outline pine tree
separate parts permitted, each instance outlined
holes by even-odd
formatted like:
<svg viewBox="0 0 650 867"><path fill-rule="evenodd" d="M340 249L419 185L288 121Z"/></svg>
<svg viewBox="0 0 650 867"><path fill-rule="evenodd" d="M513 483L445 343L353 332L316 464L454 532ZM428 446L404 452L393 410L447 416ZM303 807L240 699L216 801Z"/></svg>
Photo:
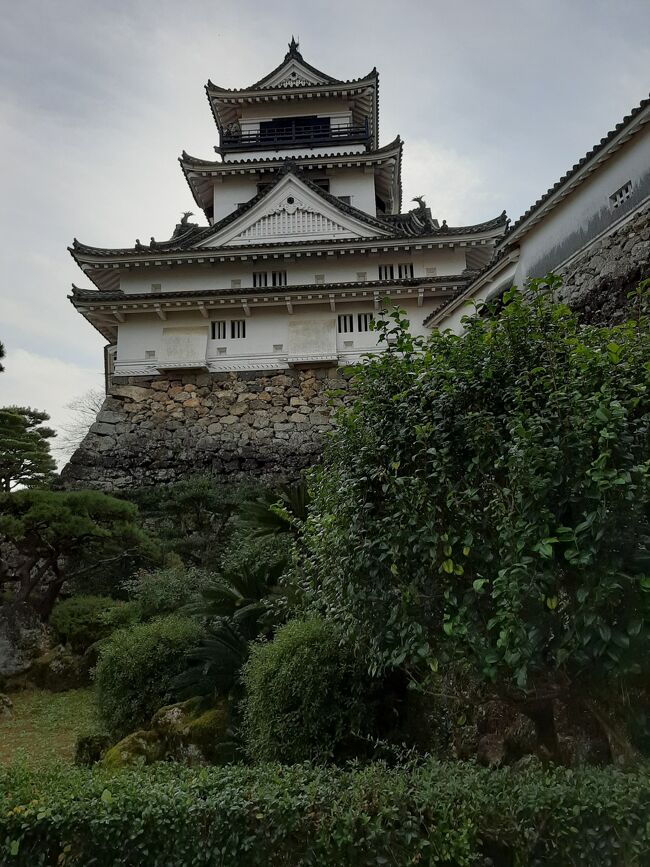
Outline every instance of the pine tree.
<svg viewBox="0 0 650 867"><path fill-rule="evenodd" d="M50 453L50 446L48 440L55 436L54 430L42 424L50 419L46 413L26 407L9 406L0 409L0 491L10 491L19 486L30 488L46 486L51 480L56 468L56 464Z"/></svg>

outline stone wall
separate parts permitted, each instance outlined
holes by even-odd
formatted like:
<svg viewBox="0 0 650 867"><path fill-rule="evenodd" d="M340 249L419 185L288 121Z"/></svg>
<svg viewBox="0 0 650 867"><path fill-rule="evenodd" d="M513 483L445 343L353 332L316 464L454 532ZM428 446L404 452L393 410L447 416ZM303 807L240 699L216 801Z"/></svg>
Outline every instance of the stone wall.
<svg viewBox="0 0 650 867"><path fill-rule="evenodd" d="M650 276L650 206L646 206L616 231L600 239L558 272L563 276L564 282L562 297L571 307L581 313L585 322L596 324L614 324L625 320L630 310L630 302L627 296L641 280Z"/></svg>
<svg viewBox="0 0 650 867"><path fill-rule="evenodd" d="M112 386L95 423L61 474L65 488L90 488L113 491L142 486L170 483L197 474L208 473L221 480L240 480L253 477L280 480L294 480L302 469L318 461L324 435L332 429L332 413L342 402L342 396L329 397L330 392L346 389L347 384L335 368L302 371L173 375L150 378L132 378Z"/></svg>

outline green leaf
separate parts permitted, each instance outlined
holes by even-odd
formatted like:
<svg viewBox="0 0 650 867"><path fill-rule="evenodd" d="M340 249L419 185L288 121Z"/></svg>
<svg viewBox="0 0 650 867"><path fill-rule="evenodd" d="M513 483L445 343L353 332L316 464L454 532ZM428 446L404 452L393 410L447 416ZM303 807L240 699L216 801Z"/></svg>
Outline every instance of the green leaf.
<svg viewBox="0 0 650 867"><path fill-rule="evenodd" d="M546 603L547 607L551 610L555 610L557 608L558 600L557 596L546 597Z"/></svg>
<svg viewBox="0 0 650 867"><path fill-rule="evenodd" d="M106 788L102 791L101 797L101 801L106 804L111 804L113 799L112 798L111 792Z"/></svg>
<svg viewBox="0 0 650 867"><path fill-rule="evenodd" d="M475 579L473 582L473 589L477 592L479 592L487 582L488 579L481 578L479 579Z"/></svg>
<svg viewBox="0 0 650 867"><path fill-rule="evenodd" d="M10 856L17 856L19 851L20 845L20 840L15 839L10 842Z"/></svg>
<svg viewBox="0 0 650 867"><path fill-rule="evenodd" d="M442 570L449 574L453 574L454 570L454 562L450 559L446 559L442 564Z"/></svg>

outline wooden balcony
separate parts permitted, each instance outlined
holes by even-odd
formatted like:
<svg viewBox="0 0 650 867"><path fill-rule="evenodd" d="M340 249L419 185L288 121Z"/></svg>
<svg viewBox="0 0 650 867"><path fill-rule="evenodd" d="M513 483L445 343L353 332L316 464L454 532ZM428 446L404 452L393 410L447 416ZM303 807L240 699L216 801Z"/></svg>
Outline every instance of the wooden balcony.
<svg viewBox="0 0 650 867"><path fill-rule="evenodd" d="M371 138L367 117L362 124L349 124L331 125L327 123L304 125L296 122L281 126L270 125L257 131L228 130L221 133L219 152L231 152L253 150L276 150L297 147L318 147L357 143L369 145Z"/></svg>

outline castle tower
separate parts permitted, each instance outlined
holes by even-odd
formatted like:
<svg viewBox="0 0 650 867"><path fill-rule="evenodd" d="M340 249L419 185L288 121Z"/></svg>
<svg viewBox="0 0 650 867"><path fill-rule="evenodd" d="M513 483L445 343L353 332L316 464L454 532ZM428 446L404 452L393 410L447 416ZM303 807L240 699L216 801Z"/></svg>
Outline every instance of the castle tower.
<svg viewBox="0 0 650 867"><path fill-rule="evenodd" d="M71 480L110 488L171 478L206 468L220 474L275 471L287 460L297 467L312 461L330 421L320 383L368 353L382 352L370 323L384 298L407 309L414 333L427 334L429 316L468 285L470 278L488 262L506 224L505 214L475 226L451 227L435 218L421 197L416 207L402 213L401 139L380 146L378 124L378 72L350 81L337 80L306 63L293 37L283 61L270 73L245 89L229 89L207 82L206 93L219 135L216 161L183 154L179 160L195 203L205 216L205 225L192 222L188 211L167 240L117 249L90 246L75 240L69 251L96 288L73 288L71 302L106 339L107 406L66 472ZM214 397L226 383L235 395L270 395L274 412L264 418L266 397L235 398L237 414L227 413Z"/></svg>

